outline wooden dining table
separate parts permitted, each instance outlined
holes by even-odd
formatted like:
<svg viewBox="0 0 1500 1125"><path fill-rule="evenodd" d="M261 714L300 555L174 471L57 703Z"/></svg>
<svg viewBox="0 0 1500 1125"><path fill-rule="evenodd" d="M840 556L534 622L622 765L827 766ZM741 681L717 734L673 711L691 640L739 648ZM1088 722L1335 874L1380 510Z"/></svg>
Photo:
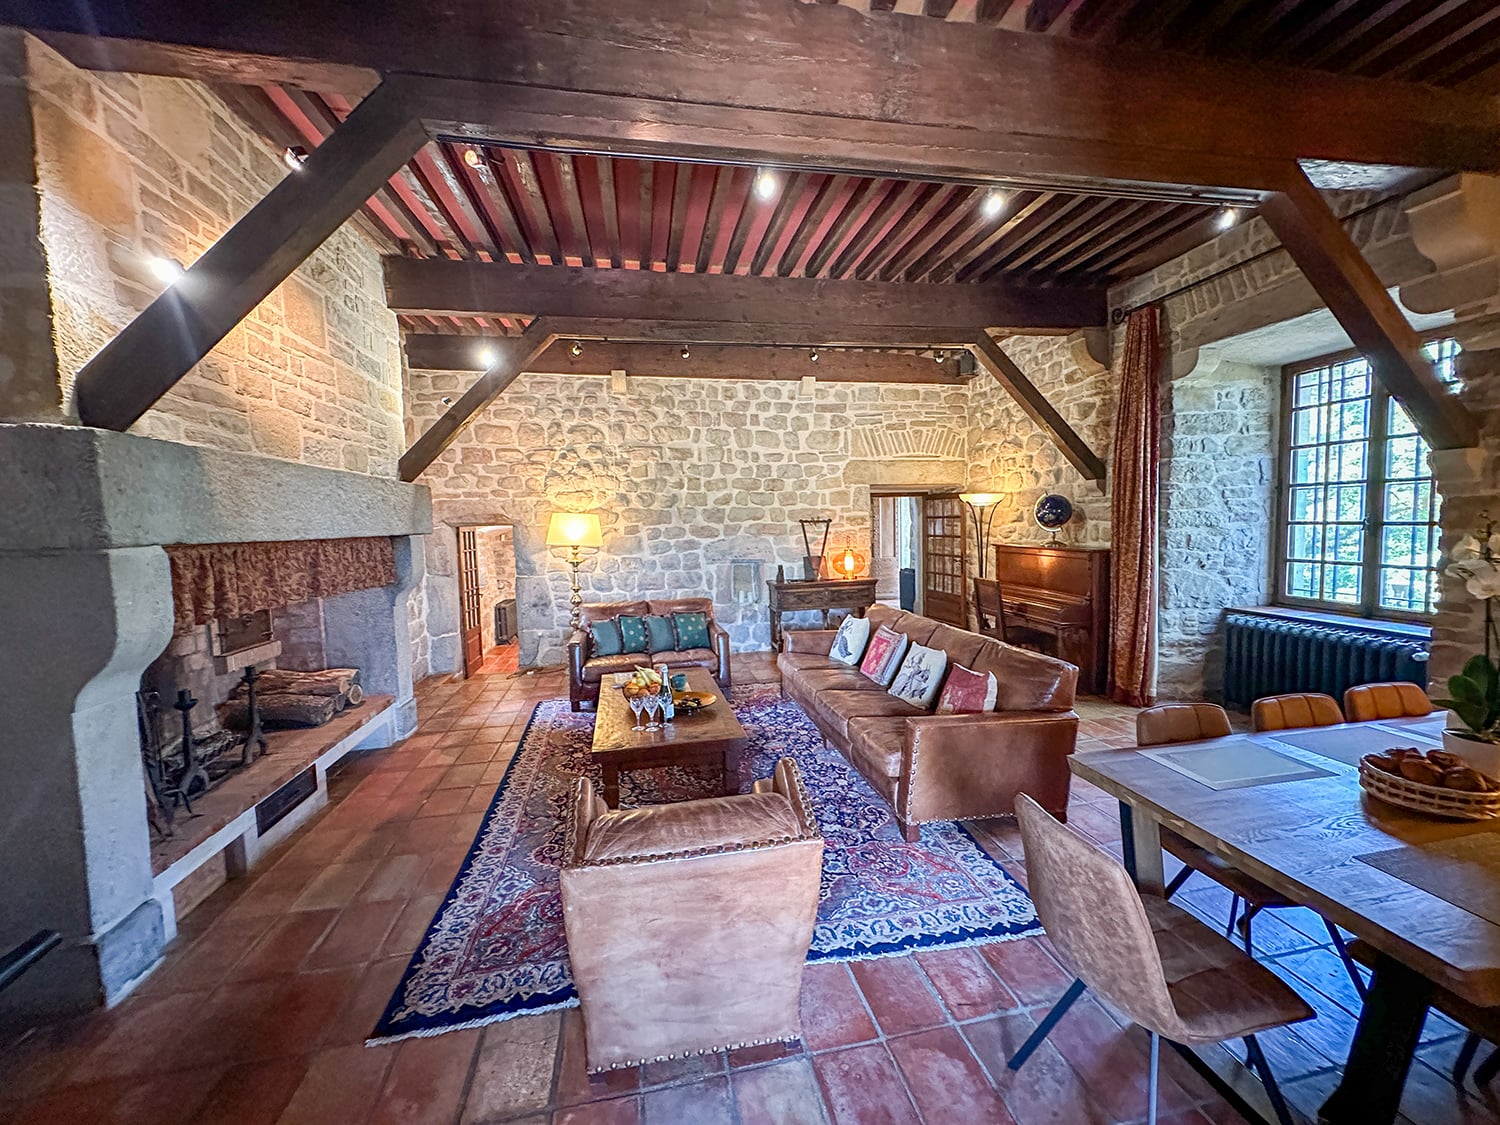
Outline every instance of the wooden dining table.
<svg viewBox="0 0 1500 1125"><path fill-rule="evenodd" d="M1373 974L1341 1082L1321 1108L1321 1117L1334 1125L1385 1125L1394 1119L1435 983L1480 1006L1500 1006L1500 822L1440 820L1383 803L1360 789L1357 764L1363 754L1394 747L1437 748L1441 738L1441 716L1238 735L1202 742L1077 753L1070 759L1073 772L1119 800L1125 861L1143 891L1161 893L1164 883L1160 828L1166 826L1358 937L1376 950Z"/></svg>

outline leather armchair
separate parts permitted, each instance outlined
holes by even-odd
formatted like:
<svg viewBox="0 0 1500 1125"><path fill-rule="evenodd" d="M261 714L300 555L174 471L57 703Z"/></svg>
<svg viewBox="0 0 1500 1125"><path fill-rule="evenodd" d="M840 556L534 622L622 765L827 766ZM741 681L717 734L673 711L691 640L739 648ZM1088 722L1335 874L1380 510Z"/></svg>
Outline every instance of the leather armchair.
<svg viewBox="0 0 1500 1125"><path fill-rule="evenodd" d="M591 1072L801 1037L798 997L818 904L823 846L794 762L787 757L747 795L609 811L584 777L575 788L573 817L560 878L569 956L583 1014L587 1068Z"/></svg>
<svg viewBox="0 0 1500 1125"><path fill-rule="evenodd" d="M699 597L584 605L581 609L581 628L570 633L567 646L571 707L576 712L598 700L600 679L615 672L631 671L635 666L666 662L670 668L697 666L708 668L721 688L728 689L732 683L729 634L715 619L712 599ZM680 612L701 612L707 614L710 648L628 653L607 657L593 655L587 625L623 615L644 616L651 614L669 615Z"/></svg>

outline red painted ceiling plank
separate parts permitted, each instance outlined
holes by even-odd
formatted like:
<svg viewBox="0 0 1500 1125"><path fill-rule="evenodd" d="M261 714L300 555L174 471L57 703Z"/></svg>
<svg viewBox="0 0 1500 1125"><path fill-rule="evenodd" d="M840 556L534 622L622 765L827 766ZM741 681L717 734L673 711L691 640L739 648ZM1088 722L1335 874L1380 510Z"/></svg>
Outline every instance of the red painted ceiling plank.
<svg viewBox="0 0 1500 1125"><path fill-rule="evenodd" d="M498 181L503 187L518 221L535 253L539 264L561 264L562 251L545 205L531 154L524 150L507 148L500 150L498 165Z"/></svg>
<svg viewBox="0 0 1500 1125"><path fill-rule="evenodd" d="M447 215L448 222L472 253L485 255L488 260L493 260L499 253L483 223L462 189L458 178L444 150L436 141L418 151L411 164L412 171L427 194Z"/></svg>
<svg viewBox="0 0 1500 1125"><path fill-rule="evenodd" d="M587 263L597 268L609 268L613 265L611 240L607 237L601 177L611 175L607 162L603 158L581 155L575 158L574 165L591 255Z"/></svg>
<svg viewBox="0 0 1500 1125"><path fill-rule="evenodd" d="M627 269L640 269L642 253L639 236L639 208L640 204L639 165L635 160L627 158L617 158L612 161L614 176L614 188L618 219L618 236L623 267Z"/></svg>
<svg viewBox="0 0 1500 1125"><path fill-rule="evenodd" d="M446 150L451 162L461 175L461 185L483 219L507 260L513 263L535 264L536 258L496 177L496 172L485 148L472 147L482 158L477 167L470 165L463 155L471 146L447 146Z"/></svg>
<svg viewBox="0 0 1500 1125"><path fill-rule="evenodd" d="M778 199L762 200L752 194L748 199L742 211L742 216L749 216L743 234L743 238L737 238L736 242L731 244L731 254L725 257L724 272L749 275L753 259L753 248L758 247L768 231L778 203Z"/></svg>
<svg viewBox="0 0 1500 1125"><path fill-rule="evenodd" d="M652 231L651 227L654 209L653 200L653 161L639 160L638 167L637 226L638 230L639 269L650 269L650 262Z"/></svg>
<svg viewBox="0 0 1500 1125"><path fill-rule="evenodd" d="M939 186L912 181L900 181L895 189L886 198L862 227L846 249L840 253L830 268L829 276L835 278L848 278L872 250L878 247L897 222L901 220L909 209L937 190Z"/></svg>
<svg viewBox="0 0 1500 1125"><path fill-rule="evenodd" d="M855 277L861 281L882 278L882 268L931 222L949 215L961 199L958 185L941 184L931 186L934 190L924 195L902 214L898 222L892 224L880 237L855 270Z"/></svg>
<svg viewBox="0 0 1500 1125"><path fill-rule="evenodd" d="M807 246L790 271L792 276L807 276L807 267L822 243L830 234L862 182L857 177L841 177L832 195L831 203L817 223L811 234Z"/></svg>
<svg viewBox="0 0 1500 1125"><path fill-rule="evenodd" d="M857 192L845 206L841 215L828 235L807 262L806 269L809 276L826 277L831 264L847 246L856 233L869 219L872 213L892 191L898 190L897 182L888 180L864 178Z"/></svg>
<svg viewBox="0 0 1500 1125"><path fill-rule="evenodd" d="M700 245L718 171L714 166L692 166L687 206L681 228L678 253L669 257L668 268L673 271L692 272Z"/></svg>
<svg viewBox="0 0 1500 1125"><path fill-rule="evenodd" d="M686 174L681 165L666 161L659 161L654 169L652 233L650 248L650 268L658 272L665 272L672 224L677 177Z"/></svg>
<svg viewBox="0 0 1500 1125"><path fill-rule="evenodd" d="M804 221L807 214L829 177L824 174L807 174L788 178L782 190L793 194L780 229L768 232L768 236L773 238L769 245L764 243L757 249L750 272L757 275L776 275L780 262Z"/></svg>
<svg viewBox="0 0 1500 1125"><path fill-rule="evenodd" d="M709 221L712 229L706 230L704 246L700 249L706 250L706 259L700 251L699 264L705 265L702 272L722 273L724 261L733 232L734 220L743 208L747 199L755 173L753 169L741 167L728 168L728 180L722 182L723 197L717 218L711 205Z"/></svg>
<svg viewBox="0 0 1500 1125"><path fill-rule="evenodd" d="M543 205L552 227L556 234L563 257L562 264L581 267L589 253L586 231L578 198L571 154L535 151L532 155Z"/></svg>

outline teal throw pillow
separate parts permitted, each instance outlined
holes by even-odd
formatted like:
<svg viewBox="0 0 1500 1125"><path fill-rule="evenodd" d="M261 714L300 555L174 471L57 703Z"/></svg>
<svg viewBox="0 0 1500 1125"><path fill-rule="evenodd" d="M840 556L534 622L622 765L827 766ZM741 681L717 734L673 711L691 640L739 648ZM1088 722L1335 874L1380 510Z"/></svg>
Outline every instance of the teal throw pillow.
<svg viewBox="0 0 1500 1125"><path fill-rule="evenodd" d="M593 655L600 656L614 656L623 653L622 637L619 625L613 619L592 623L588 627L592 639Z"/></svg>
<svg viewBox="0 0 1500 1125"><path fill-rule="evenodd" d="M627 653L643 653L648 651L648 635L645 619L641 617L621 614L617 620L622 639L623 651Z"/></svg>
<svg viewBox="0 0 1500 1125"><path fill-rule="evenodd" d="M682 650L711 647L707 614L700 612L676 613L672 615L679 645Z"/></svg>
<svg viewBox="0 0 1500 1125"><path fill-rule="evenodd" d="M664 615L648 615L644 619L648 635L648 646L651 653L674 651L677 647L677 638L671 617Z"/></svg>

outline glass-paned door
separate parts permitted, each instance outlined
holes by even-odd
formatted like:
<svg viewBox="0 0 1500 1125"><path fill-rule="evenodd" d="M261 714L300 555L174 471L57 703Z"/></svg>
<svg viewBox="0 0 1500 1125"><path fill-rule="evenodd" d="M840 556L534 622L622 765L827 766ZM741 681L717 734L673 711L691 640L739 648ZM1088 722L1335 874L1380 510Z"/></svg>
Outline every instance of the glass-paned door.
<svg viewBox="0 0 1500 1125"><path fill-rule="evenodd" d="M956 494L924 495L922 502L924 615L965 628L967 619L966 566L966 530L962 503Z"/></svg>

